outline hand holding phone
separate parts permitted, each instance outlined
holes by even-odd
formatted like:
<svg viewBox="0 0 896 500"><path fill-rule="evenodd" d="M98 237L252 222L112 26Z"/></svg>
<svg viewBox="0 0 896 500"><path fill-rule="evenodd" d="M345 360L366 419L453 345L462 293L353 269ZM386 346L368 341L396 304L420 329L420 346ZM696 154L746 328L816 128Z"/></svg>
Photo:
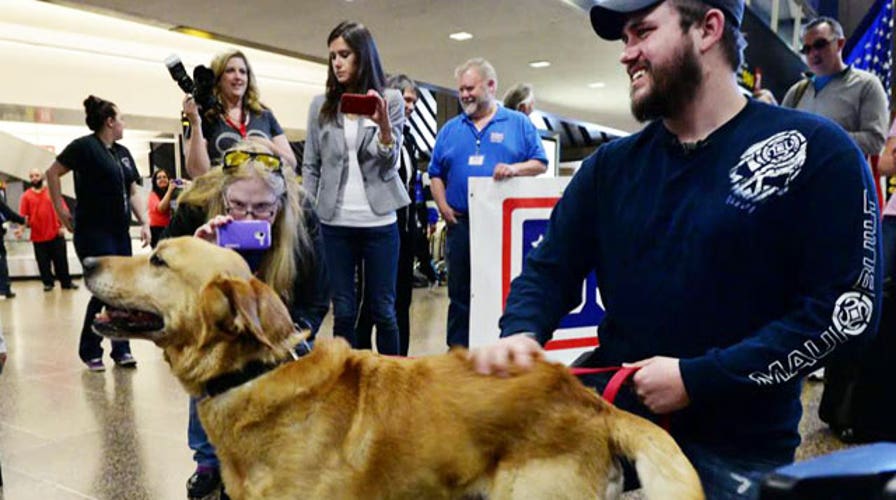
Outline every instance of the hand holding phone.
<svg viewBox="0 0 896 500"><path fill-rule="evenodd" d="M217 228L217 245L236 250L264 250L271 247L271 225L269 221L263 220L242 220L238 221L233 221Z"/></svg>
<svg viewBox="0 0 896 500"><path fill-rule="evenodd" d="M378 102L378 97L373 95L345 93L341 95L340 104L340 112L368 116L373 116L377 108Z"/></svg>

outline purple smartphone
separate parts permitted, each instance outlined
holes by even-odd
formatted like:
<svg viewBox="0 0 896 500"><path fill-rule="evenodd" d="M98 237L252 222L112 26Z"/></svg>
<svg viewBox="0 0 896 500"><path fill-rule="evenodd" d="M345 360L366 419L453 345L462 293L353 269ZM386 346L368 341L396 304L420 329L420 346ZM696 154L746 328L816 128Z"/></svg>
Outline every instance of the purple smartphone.
<svg viewBox="0 0 896 500"><path fill-rule="evenodd" d="M259 220L244 220L242 221L233 221L226 225L219 227L217 231L217 245L236 250L263 250L271 247L271 226L269 221Z"/></svg>

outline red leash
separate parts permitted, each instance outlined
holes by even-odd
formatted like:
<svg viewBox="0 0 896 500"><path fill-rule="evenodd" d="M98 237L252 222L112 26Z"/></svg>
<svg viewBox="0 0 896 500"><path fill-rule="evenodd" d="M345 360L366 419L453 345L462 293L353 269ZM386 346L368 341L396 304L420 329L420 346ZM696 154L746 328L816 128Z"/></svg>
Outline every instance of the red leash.
<svg viewBox="0 0 896 500"><path fill-rule="evenodd" d="M602 367L600 368L570 368L570 372L576 376L600 373L615 372L606 385L602 394L603 399L612 404L614 404L615 399L622 385L638 371L641 367ZM670 419L669 415L660 415L660 426L668 432L670 428Z"/></svg>

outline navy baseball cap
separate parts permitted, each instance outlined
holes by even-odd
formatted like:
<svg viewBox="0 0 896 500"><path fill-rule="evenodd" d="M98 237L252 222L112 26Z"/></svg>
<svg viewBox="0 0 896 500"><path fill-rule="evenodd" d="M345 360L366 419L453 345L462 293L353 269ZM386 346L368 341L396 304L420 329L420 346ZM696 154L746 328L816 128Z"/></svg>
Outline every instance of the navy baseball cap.
<svg viewBox="0 0 896 500"><path fill-rule="evenodd" d="M597 35L606 40L617 40L621 38L624 25L628 14L655 6L664 0L595 0L594 5L589 12L593 28ZM725 13L727 22L732 23L736 27L740 26L744 11L744 0L703 0L704 3L720 9Z"/></svg>

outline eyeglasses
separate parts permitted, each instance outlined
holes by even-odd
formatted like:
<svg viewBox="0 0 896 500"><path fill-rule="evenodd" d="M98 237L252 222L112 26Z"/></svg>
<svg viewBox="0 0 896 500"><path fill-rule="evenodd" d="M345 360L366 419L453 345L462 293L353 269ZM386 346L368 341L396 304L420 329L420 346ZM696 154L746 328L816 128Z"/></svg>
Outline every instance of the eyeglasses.
<svg viewBox="0 0 896 500"><path fill-rule="evenodd" d="M242 219L251 215L254 219L261 220L269 220L275 215L279 206L279 202L265 202L254 205L247 205L241 202L228 200L225 196L223 200L225 210L228 214L237 219Z"/></svg>
<svg viewBox="0 0 896 500"><path fill-rule="evenodd" d="M836 39L828 39L822 38L816 40L811 44L805 44L800 48L800 52L804 55L808 55L812 50L821 50L827 47L831 43Z"/></svg>
<svg viewBox="0 0 896 500"><path fill-rule="evenodd" d="M266 168L272 171L276 172L280 171L282 162L278 156L268 153L236 150L225 152L222 158L222 163L225 170L236 168L244 164L248 161L253 160L259 162Z"/></svg>

